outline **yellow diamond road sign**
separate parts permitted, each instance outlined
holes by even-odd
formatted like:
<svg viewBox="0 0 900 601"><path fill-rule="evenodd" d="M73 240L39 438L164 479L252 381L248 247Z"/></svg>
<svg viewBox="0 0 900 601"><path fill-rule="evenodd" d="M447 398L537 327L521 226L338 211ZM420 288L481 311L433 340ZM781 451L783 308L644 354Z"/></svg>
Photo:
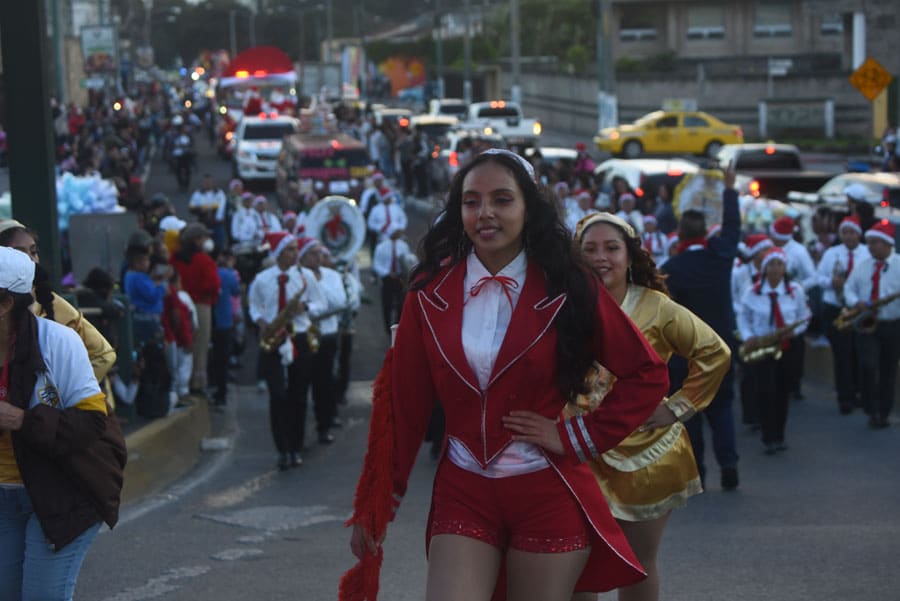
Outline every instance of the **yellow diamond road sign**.
<svg viewBox="0 0 900 601"><path fill-rule="evenodd" d="M849 77L851 84L859 90L870 102L874 100L893 79L892 75L881 65L875 59L869 58Z"/></svg>

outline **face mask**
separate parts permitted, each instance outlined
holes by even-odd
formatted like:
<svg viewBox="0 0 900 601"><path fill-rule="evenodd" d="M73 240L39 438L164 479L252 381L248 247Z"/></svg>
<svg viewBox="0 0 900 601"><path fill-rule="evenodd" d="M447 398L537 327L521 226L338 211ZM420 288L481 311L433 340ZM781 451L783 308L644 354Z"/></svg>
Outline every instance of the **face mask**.
<svg viewBox="0 0 900 601"><path fill-rule="evenodd" d="M203 252L210 253L214 250L215 246L215 245L212 239L208 238L203 242L202 248Z"/></svg>

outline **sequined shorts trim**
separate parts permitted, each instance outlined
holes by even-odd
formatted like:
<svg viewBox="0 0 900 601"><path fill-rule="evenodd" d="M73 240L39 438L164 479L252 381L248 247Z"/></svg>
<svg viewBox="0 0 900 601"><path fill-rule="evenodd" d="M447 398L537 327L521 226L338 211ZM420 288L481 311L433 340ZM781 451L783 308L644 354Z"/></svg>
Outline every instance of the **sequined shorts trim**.
<svg viewBox="0 0 900 601"><path fill-rule="evenodd" d="M537 553L563 553L581 550L591 547L588 535L556 538L542 538L519 536L513 536L507 545L499 539L497 533L478 526L458 521L434 521L432 525L431 535L457 535L481 541L498 548L503 548L507 546L524 552Z"/></svg>

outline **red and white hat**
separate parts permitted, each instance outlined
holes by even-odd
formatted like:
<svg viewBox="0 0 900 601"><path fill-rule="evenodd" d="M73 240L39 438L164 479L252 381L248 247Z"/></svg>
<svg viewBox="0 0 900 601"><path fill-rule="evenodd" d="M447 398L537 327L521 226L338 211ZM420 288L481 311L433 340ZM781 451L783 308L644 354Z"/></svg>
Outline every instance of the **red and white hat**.
<svg viewBox="0 0 900 601"><path fill-rule="evenodd" d="M265 242L269 245L271 258L277 259L280 255L288 246L294 242L295 238L287 232L281 231L279 232L271 232L265 236Z"/></svg>
<svg viewBox="0 0 900 601"><path fill-rule="evenodd" d="M877 238L882 240L893 246L895 242L895 225L885 219L882 219L865 232L865 237L868 241L869 238Z"/></svg>
<svg viewBox="0 0 900 601"><path fill-rule="evenodd" d="M253 198L253 205L254 207L267 204L268 201L266 197L262 195L259 195Z"/></svg>
<svg viewBox="0 0 900 601"><path fill-rule="evenodd" d="M782 241L786 241L792 239L795 227L795 223L793 219L787 216L784 216L779 218L772 224L771 233L772 238Z"/></svg>
<svg viewBox="0 0 900 601"><path fill-rule="evenodd" d="M857 216L848 216L844 217L840 223L838 230L839 231L845 228L851 229L855 231L859 234L862 234L862 230L860 221Z"/></svg>
<svg viewBox="0 0 900 601"><path fill-rule="evenodd" d="M303 256L310 250L319 244L319 242L316 238L310 237L302 237L297 239L298 255L298 260L302 259Z"/></svg>
<svg viewBox="0 0 900 601"><path fill-rule="evenodd" d="M760 266L760 272L765 274L766 267L772 260L781 260L786 266L787 262L787 254L780 248L775 247L768 250L763 259Z"/></svg>
<svg viewBox="0 0 900 601"><path fill-rule="evenodd" d="M652 224L656 225L657 224L657 220L655 216L653 215L648 215L650 214L642 216L642 220L644 224Z"/></svg>
<svg viewBox="0 0 900 601"><path fill-rule="evenodd" d="M668 253L673 246L677 245L679 241L679 237L677 231L673 231L667 235L666 246L666 252Z"/></svg>
<svg viewBox="0 0 900 601"><path fill-rule="evenodd" d="M750 234L745 239L745 244L747 248L747 254L752 257L756 253L773 247L774 245L770 238L764 234Z"/></svg>
<svg viewBox="0 0 900 601"><path fill-rule="evenodd" d="M379 170L376 170L372 172L371 177L373 181L378 180L383 180L385 177L383 172Z"/></svg>
<svg viewBox="0 0 900 601"><path fill-rule="evenodd" d="M289 220L295 220L296 222L297 217L297 213L293 211L285 211L282 216L282 222L285 223Z"/></svg>
<svg viewBox="0 0 900 601"><path fill-rule="evenodd" d="M384 201L389 198L393 199L394 195L394 191L388 187L382 187L378 189L378 193L381 200Z"/></svg>

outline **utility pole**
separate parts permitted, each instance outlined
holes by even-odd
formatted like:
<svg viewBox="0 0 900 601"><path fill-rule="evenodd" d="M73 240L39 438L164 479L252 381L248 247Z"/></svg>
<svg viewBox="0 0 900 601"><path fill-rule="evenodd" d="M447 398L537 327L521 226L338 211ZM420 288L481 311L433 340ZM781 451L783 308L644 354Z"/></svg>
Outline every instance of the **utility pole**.
<svg viewBox="0 0 900 601"><path fill-rule="evenodd" d="M519 0L510 0L510 18L511 40L512 79L511 96L511 100L516 103L521 103L520 70L520 21Z"/></svg>
<svg viewBox="0 0 900 601"><path fill-rule="evenodd" d="M52 21L55 61L55 67L56 93L58 101L61 105L65 105L67 97L65 79L65 60L63 48L63 26L61 12L60 0L51 0L52 14Z"/></svg>
<svg viewBox="0 0 900 601"><path fill-rule="evenodd" d="M463 94L465 102L469 105L472 101L471 64L471 28L470 5L470 0L464 0L465 26L464 49L464 73Z"/></svg>
<svg viewBox="0 0 900 601"><path fill-rule="evenodd" d="M230 49L232 60L237 53L236 28L235 20L236 18L236 13L235 9L229 9L229 31Z"/></svg>
<svg viewBox="0 0 900 601"><path fill-rule="evenodd" d="M255 10L251 10L249 21L249 43L250 47L256 47L256 16L257 14Z"/></svg>
<svg viewBox="0 0 900 601"><path fill-rule="evenodd" d="M331 63L333 59L332 53L333 37L333 0L326 0L326 30L327 44L324 58L326 63Z"/></svg>
<svg viewBox="0 0 900 601"><path fill-rule="evenodd" d="M442 25L441 4L440 0L435 0L435 12L433 22L433 29L436 24L436 34L435 38L436 46L436 60L437 66L436 71L437 79L436 77L437 97L442 99L444 95L443 56L442 41Z"/></svg>
<svg viewBox="0 0 900 601"><path fill-rule="evenodd" d="M614 94L614 78L612 72L612 62L609 27L610 21L606 16L609 10L609 0L594 0L597 13L596 34L596 50L598 91L597 95L598 111L598 130L608 127L612 127L618 124L617 107L616 98Z"/></svg>

